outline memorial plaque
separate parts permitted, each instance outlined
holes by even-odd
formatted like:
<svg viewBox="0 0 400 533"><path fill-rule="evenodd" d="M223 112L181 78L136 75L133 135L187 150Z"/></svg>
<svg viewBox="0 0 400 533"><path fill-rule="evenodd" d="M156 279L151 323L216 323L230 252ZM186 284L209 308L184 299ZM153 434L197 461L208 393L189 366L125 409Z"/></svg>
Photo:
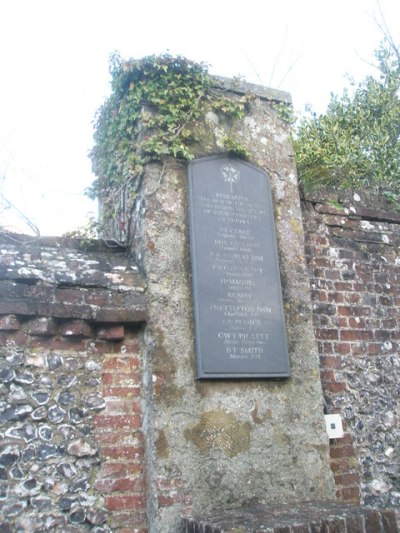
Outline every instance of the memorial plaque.
<svg viewBox="0 0 400 533"><path fill-rule="evenodd" d="M256 378L281 378L290 376L286 335L271 192L267 174L259 169L240 160L224 156L214 156L193 161L189 167L189 210L197 373L197 379Z"/></svg>

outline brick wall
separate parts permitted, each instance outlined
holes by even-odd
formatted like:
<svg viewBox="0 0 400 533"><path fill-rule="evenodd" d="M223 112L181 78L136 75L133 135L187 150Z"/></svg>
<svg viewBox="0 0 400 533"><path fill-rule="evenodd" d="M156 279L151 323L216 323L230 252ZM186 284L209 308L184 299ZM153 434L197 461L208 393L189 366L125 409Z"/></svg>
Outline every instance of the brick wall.
<svg viewBox="0 0 400 533"><path fill-rule="evenodd" d="M141 399L142 331L140 325L148 316L143 279L124 253L97 245L89 251L83 252L79 242L51 239L34 240L21 236L7 235L2 237L0 264L0 530L5 533L9 531L111 531L146 532L144 466Z"/></svg>
<svg viewBox="0 0 400 533"><path fill-rule="evenodd" d="M182 432L190 439L184 442L178 434L184 427L164 423L163 410L178 402L177 416L181 416L183 392L194 389L185 404L185 417L219 386L221 398L233 393L233 383L214 386L194 383L190 356L183 376L182 350L178 349L183 325L190 330L190 314L182 304L190 297L186 289L180 292L167 279L175 270L169 268L159 282L150 271L153 292L166 288L174 292L151 317L154 337L147 330L145 343L142 324L149 320L145 281L125 253L98 245L84 252L77 242L55 239L30 240L21 236L2 236L0 265L0 531L106 531L145 533L148 529L148 517L157 513L158 524L176 523L180 515L189 515L194 507L195 485L184 471L193 428ZM318 198L306 196L303 212L313 303L313 319L319 353L321 377L327 412L342 414L346 436L330 442L330 465L334 475L338 501L366 504L378 508L400 506L398 465L399 415L399 344L400 216L374 198L358 195L322 195ZM249 413L257 427L273 415L262 402L271 384L245 384L244 398L248 401L250 388L258 394L255 406L249 401ZM395 531L393 514L356 512L360 531L372 531L378 522L382 531ZM233 435L243 426L229 414L220 421L221 408L213 407L200 416L200 423L219 422L223 431L233 419ZM169 361L157 325L170 330L173 312L178 340L168 348L180 361L175 367ZM186 520L187 531L208 530L206 522ZM169 461L178 446L182 446L182 461ZM166 467L156 470L151 460L152 454ZM217 471L206 482L218 484ZM264 448L266 433L263 429L261 437ZM164 269L167 252L160 262ZM199 469L204 466L200 452ZM240 394L242 385L234 385Z"/></svg>
<svg viewBox="0 0 400 533"><path fill-rule="evenodd" d="M341 413L344 420L345 435L343 439L331 440L331 467L334 472L338 499L345 501L353 501L376 506L398 506L400 502L400 483L398 471L399 409L399 351L400 257L398 252L400 240L400 215L382 202L379 196L325 192L306 196L303 212L307 244L306 249L310 272L315 332L320 356L321 377L328 413Z"/></svg>
<svg viewBox="0 0 400 533"><path fill-rule="evenodd" d="M144 454L144 438L142 430L142 402L141 369L142 363L140 355L141 348L137 333L133 331L119 342L114 352L105 354L102 379L105 410L95 418L95 433L100 448L101 464L95 487L104 494L106 508L110 515L110 521L113 531L144 533L147 529Z"/></svg>

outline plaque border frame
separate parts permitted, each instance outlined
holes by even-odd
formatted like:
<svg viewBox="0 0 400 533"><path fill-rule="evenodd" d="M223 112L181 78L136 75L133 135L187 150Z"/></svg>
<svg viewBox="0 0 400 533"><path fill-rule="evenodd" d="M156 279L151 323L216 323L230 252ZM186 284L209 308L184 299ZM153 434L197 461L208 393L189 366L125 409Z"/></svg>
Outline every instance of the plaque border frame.
<svg viewBox="0 0 400 533"><path fill-rule="evenodd" d="M290 364L290 356L288 348L286 323L283 302L282 290L278 290L278 296L280 308L280 317L283 322L284 327L283 334L283 341L286 352L287 372L206 372L203 370L200 346L200 340L198 332L200 331L200 314L198 309L199 301L197 293L198 284L196 278L196 270L194 267L194 259L196 256L196 246L193 229L195 225L194 216L193 169L196 164L204 161L228 159L233 162L238 162L264 175L268 192L266 200L267 208L270 210L273 233L275 237L272 244L274 248L274 255L277 279L282 288L280 272L278 242L277 244L275 221L273 206L272 193L270 183L270 179L267 172L255 165L226 153L213 154L213 155L196 158L188 163L188 185L187 189L188 204L189 236L190 260L192 307L192 313L194 328L194 337L196 369L196 380L233 380L237 381L260 380L283 380L291 377Z"/></svg>

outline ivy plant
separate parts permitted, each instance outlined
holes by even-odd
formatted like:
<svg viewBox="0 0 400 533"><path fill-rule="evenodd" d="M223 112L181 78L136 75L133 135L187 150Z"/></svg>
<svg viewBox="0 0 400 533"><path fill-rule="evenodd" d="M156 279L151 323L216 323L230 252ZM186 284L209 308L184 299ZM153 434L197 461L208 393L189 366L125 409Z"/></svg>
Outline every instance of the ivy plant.
<svg viewBox="0 0 400 533"><path fill-rule="evenodd" d="M146 163L171 156L188 161L194 157L194 147L198 139L199 125L207 112L212 111L224 114L228 118L240 118L244 113L244 99L232 99L216 88L205 64L193 62L181 56L162 55L145 57L139 60L125 60L115 53L110 60L111 83L112 93L96 114L94 138L95 145L90 154L96 179L89 191L90 196L101 198L104 205L104 199L115 196L119 191L128 187L134 196ZM104 210L112 210L110 201ZM235 152L241 151L235 143Z"/></svg>

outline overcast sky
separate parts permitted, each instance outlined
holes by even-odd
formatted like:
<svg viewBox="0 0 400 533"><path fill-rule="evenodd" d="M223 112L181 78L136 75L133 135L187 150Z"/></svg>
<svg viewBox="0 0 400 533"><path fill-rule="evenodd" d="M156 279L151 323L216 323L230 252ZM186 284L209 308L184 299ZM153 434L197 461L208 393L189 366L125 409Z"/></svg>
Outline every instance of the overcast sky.
<svg viewBox="0 0 400 533"><path fill-rule="evenodd" d="M188 0L0 0L0 60L1 70L0 103L0 188L5 196L38 227L42 235L61 234L85 223L87 212L96 212L96 206L83 195L93 179L87 154L92 145L92 122L95 112L109 93L108 59L111 52L117 50L125 57L141 57L148 54L170 52L210 64L212 73L230 77L242 75L246 80L291 92L296 109L303 110L307 102L317 111L323 113L331 92L340 93L346 84L345 74L350 72L358 81L371 71L370 62L381 38L381 33L374 19L380 20L377 0L219 0L196 2ZM400 0L379 0L393 38L400 41ZM29 228L12 211L1 209L0 223L26 233Z"/></svg>

